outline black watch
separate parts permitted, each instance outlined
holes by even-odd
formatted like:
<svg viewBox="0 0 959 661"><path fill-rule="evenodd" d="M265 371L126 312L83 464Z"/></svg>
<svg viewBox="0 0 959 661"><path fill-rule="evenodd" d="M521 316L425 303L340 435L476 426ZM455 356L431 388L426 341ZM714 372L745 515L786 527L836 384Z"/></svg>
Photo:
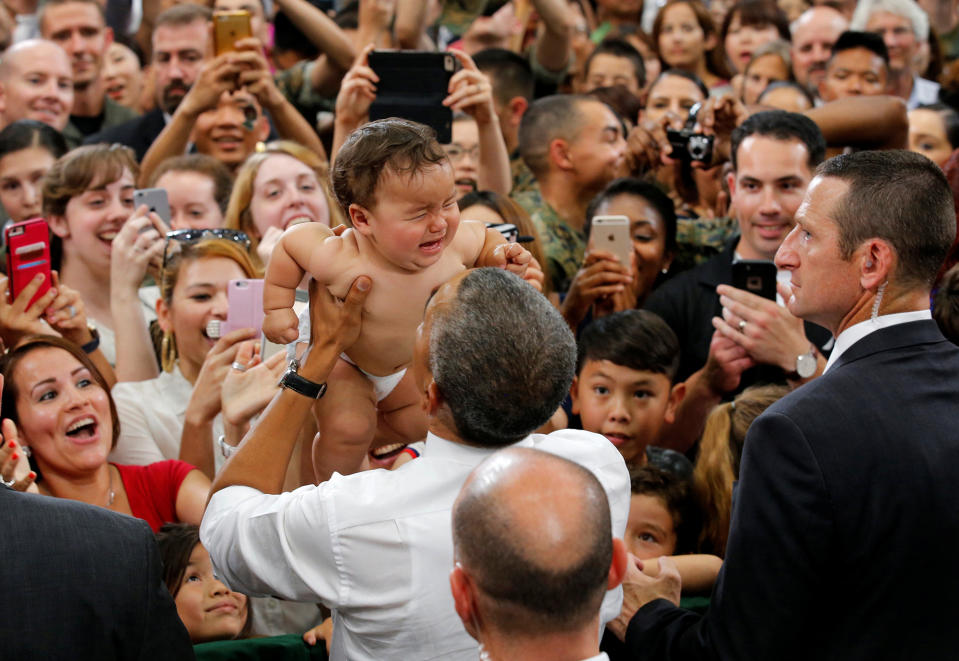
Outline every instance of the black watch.
<svg viewBox="0 0 959 661"><path fill-rule="evenodd" d="M283 375L278 385L313 399L319 399L324 395L327 389L327 383L322 383L318 384L303 377L298 374L299 364L298 360L294 358L290 363L287 370Z"/></svg>

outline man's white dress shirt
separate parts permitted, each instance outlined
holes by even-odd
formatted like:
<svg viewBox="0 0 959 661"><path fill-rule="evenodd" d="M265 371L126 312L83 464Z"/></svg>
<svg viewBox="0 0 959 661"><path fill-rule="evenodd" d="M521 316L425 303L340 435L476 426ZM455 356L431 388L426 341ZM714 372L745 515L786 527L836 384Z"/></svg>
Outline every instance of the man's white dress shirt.
<svg viewBox="0 0 959 661"><path fill-rule="evenodd" d="M243 486L230 486L213 495L202 521L201 536L219 576L233 589L255 595L273 595L296 601L322 602L334 609L333 660L438 659L476 661L478 647L456 615L447 576L452 568L451 506L470 471L495 451L455 443L429 434L422 456L394 471L376 470L345 476L337 474L319 486L307 485L287 494L271 495ZM516 445L546 451L579 463L594 473L603 485L610 502L613 536L623 537L630 501L629 475L621 455L605 437L585 431L565 430L548 435L531 435ZM622 598L621 587L606 594L600 616L604 623L618 615Z"/></svg>

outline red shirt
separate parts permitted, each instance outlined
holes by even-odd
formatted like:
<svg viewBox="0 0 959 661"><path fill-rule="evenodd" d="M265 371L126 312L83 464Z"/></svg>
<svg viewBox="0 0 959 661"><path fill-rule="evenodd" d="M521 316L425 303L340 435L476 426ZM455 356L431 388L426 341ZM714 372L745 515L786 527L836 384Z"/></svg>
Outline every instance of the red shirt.
<svg viewBox="0 0 959 661"><path fill-rule="evenodd" d="M165 522L179 522L176 513L176 499L181 485L187 474L196 468L185 462L177 460L166 460L143 466L114 464L119 472L133 516L145 520L156 533Z"/></svg>

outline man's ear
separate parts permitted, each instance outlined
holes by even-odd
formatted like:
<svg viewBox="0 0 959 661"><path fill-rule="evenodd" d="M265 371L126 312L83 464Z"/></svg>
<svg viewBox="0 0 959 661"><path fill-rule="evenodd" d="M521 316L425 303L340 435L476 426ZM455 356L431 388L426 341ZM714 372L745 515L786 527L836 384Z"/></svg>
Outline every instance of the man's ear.
<svg viewBox="0 0 959 661"><path fill-rule="evenodd" d="M574 376L570 389L570 395L572 403L571 412L577 415L580 413L578 388L579 384L578 376Z"/></svg>
<svg viewBox="0 0 959 661"><path fill-rule="evenodd" d="M894 274L897 264L897 255L888 242L878 238L873 238L867 240L860 249L861 270L860 285L864 290L875 291Z"/></svg>
<svg viewBox="0 0 959 661"><path fill-rule="evenodd" d="M454 607L469 635L479 641L476 625L478 617L474 592L475 588L470 578L460 564L456 563L450 573L449 578L451 591L454 601Z"/></svg>
<svg viewBox="0 0 959 661"><path fill-rule="evenodd" d="M445 400L435 381L431 379L431 380L427 387L426 396L426 408L427 415L435 415L440 408L445 404Z"/></svg>
<svg viewBox="0 0 959 661"><path fill-rule="evenodd" d="M664 416L664 422L672 425L675 421L676 413L678 408L685 396L686 392L686 386L685 382L680 382L672 386Z"/></svg>
<svg viewBox="0 0 959 661"><path fill-rule="evenodd" d="M627 566L630 561L629 554L622 539L617 538L613 538L613 553L608 575L607 589L610 590L619 586L624 579L627 572Z"/></svg>
<svg viewBox="0 0 959 661"><path fill-rule="evenodd" d="M52 233L62 239L70 238L69 226L64 216L50 215L46 219Z"/></svg>
<svg viewBox="0 0 959 661"><path fill-rule="evenodd" d="M550 141L548 150L549 160L559 169L564 171L573 169L573 164L569 154L569 145L567 141L561 138L555 138Z"/></svg>
<svg viewBox="0 0 959 661"><path fill-rule="evenodd" d="M514 97L508 101L508 110L510 122L514 125L518 127L524 114L528 108L529 103L524 97Z"/></svg>

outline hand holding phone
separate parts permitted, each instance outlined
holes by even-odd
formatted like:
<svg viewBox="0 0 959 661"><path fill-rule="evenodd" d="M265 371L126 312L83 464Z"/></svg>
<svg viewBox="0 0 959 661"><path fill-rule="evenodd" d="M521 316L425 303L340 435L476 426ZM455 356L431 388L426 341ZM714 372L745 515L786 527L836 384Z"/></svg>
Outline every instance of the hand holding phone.
<svg viewBox="0 0 959 661"><path fill-rule="evenodd" d="M732 286L769 300L776 301L777 266L772 262L763 260L740 260L732 264Z"/></svg>
<svg viewBox="0 0 959 661"><path fill-rule="evenodd" d="M627 268L631 266L631 256L633 251L632 241L629 233L630 219L623 215L597 215L592 218L589 242L592 249L608 251L617 257L621 264Z"/></svg>
<svg viewBox="0 0 959 661"><path fill-rule="evenodd" d="M5 243L7 247L7 272L9 280L9 300L13 303L23 290L38 274L43 276L43 281L28 303L27 308L49 291L52 283L51 276L49 230L46 221L40 218L35 218L8 226L5 232Z"/></svg>

